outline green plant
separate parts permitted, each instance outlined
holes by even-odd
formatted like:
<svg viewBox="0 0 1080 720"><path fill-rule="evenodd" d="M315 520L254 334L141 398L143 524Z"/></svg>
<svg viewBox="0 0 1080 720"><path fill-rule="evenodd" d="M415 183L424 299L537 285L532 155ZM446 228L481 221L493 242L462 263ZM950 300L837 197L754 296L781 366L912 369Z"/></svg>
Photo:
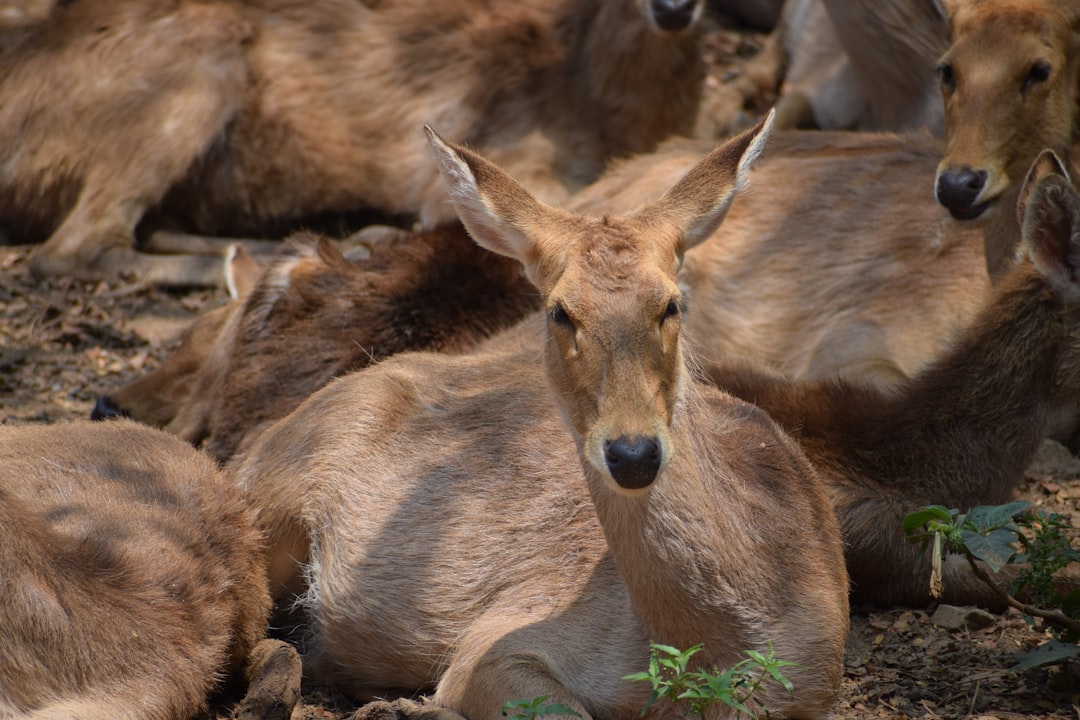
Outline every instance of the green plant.
<svg viewBox="0 0 1080 720"><path fill-rule="evenodd" d="M676 704L685 703L688 716L702 717L706 707L715 703L721 703L749 716L755 715L747 704L765 680L770 679L781 685L789 694L793 692L793 685L781 672L781 668L795 665L793 663L776 659L771 645L767 655L751 650L745 652L748 658L721 672L715 666L710 670L690 669L690 659L704 648L699 644L685 650L651 642L649 670L625 676L625 680L650 682L652 691L642 712L643 716L653 704L665 698Z"/></svg>
<svg viewBox="0 0 1080 720"><path fill-rule="evenodd" d="M918 544L931 555L931 593L938 598L942 592L941 562L946 554L951 553L965 557L974 574L990 587L1008 604L1031 618L1040 618L1055 632L1055 638L1032 652L1019 655L1017 669L1057 663L1080 656L1080 589L1062 597L1054 583L1054 574L1071 562L1080 561L1080 553L1070 545L1066 532L1072 527L1058 514L1037 513L1014 519L1030 506L1028 502L1018 501L998 506L978 506L965 513L939 506L931 506L905 517L904 529L909 541ZM986 569L995 574L1007 565L1017 566L1015 578L1008 588L996 581Z"/></svg>
<svg viewBox="0 0 1080 720"><path fill-rule="evenodd" d="M527 700L507 701L502 707L502 715L511 720L536 720L541 717L548 716L568 716L582 718L581 714L575 710L559 703L546 703L550 696L542 696Z"/></svg>

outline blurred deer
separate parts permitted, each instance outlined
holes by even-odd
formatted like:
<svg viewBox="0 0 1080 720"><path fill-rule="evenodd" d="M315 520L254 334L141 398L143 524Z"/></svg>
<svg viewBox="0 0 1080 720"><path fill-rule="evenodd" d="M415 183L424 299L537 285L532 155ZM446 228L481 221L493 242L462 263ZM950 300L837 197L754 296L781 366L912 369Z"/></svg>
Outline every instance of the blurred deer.
<svg viewBox="0 0 1080 720"><path fill-rule="evenodd" d="M481 148L526 179L549 201L559 201L597 176L610 158L650 150L665 136L692 132L704 74L696 27L704 0L563 0L543 3L427 2L360 3L349 0L224 0L220 2L105 0L58 4L48 16L0 50L5 96L0 115L0 219L17 242L48 237L31 261L35 274L95 278L132 275L147 282L180 285L218 282L218 258L135 252L136 226L180 229L201 234L270 234L311 215L368 209L433 225L453 218L419 131L423 122L438 122L450 136ZM184 250L185 236L159 232L150 242Z"/></svg>
<svg viewBox="0 0 1080 720"><path fill-rule="evenodd" d="M1018 213L1024 234L1020 254L996 286L989 301L943 354L913 378L888 391L841 380L796 382L746 363L719 360L708 367L709 376L723 389L758 405L793 435L823 477L840 520L854 599L886 604L918 605L930 601L929 563L916 575L918 549L904 540L903 517L933 503L964 509L983 504L999 504L1011 501L1052 422L1062 411L1075 412L1080 384L1080 197L1055 156L1048 151L1036 162L1023 189ZM958 604L998 605L1001 599L972 574L965 560L955 556L945 565L944 600Z"/></svg>
<svg viewBox="0 0 1080 720"><path fill-rule="evenodd" d="M348 260L328 238L304 234L293 237L264 269L243 253L229 257L225 265L234 298L225 305L205 313L187 329L178 346L160 367L99 398L92 415L96 420L123 415L166 430L204 448L222 463L245 448L264 427L289 413L308 396L334 378L406 350L466 351L499 330L509 327L539 306L536 292L523 277L518 263L478 248L459 223L406 235L395 241L374 244L368 257Z"/></svg>
<svg viewBox="0 0 1080 720"><path fill-rule="evenodd" d="M262 544L250 510L209 459L173 437L126 421L106 424L80 423L47 427L0 426L0 606L0 718L133 718L186 720L206 708L208 697L228 675L246 672L251 684L237 718L287 718L299 698L300 666L295 650L277 641L264 640L270 606Z"/></svg>
<svg viewBox="0 0 1080 720"><path fill-rule="evenodd" d="M760 411L696 381L688 370L680 336L685 301L675 276L683 254L710 237L768 132L760 127L723 145L662 200L627 217L585 218L544 205L505 173L469 150L430 137L457 211L478 244L518 260L542 295L544 312L467 354L403 353L331 383L257 438L251 450L231 466L269 536L272 586L286 603L294 591L308 617L305 661L312 672L358 695L372 688L435 689L432 705L399 700L392 708L407 715L494 720L507 700L545 696L586 716L637 718L650 689L619 678L648 664L649 640L681 646L704 642L707 663L730 665L747 649L774 646L777 657L793 661L794 695L770 691L758 700L788 717L825 717L837 694L848 618L846 577L835 520L817 476L793 443ZM707 717L734 717L715 708Z"/></svg>

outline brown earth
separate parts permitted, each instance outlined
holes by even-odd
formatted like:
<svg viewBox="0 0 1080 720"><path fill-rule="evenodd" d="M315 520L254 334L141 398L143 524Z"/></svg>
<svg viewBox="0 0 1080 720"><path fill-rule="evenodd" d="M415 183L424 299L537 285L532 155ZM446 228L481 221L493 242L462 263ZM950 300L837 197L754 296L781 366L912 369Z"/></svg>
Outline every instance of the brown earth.
<svg viewBox="0 0 1080 720"><path fill-rule="evenodd" d="M29 277L26 260L32 247L0 247L0 424L52 423L88 416L98 394L122 384L159 365L172 348L181 329L203 311L224 302L223 291L203 290L174 291L131 285L88 284L70 281L36 282ZM834 720L925 718L999 718L1003 720L1080 718L1080 666L1053 666L1020 672L1013 670L1015 652L1033 649L1048 640L1047 632L1028 623L1019 613L977 614L983 625L952 630L935 625L933 609L854 609L845 665L845 676ZM1041 509L1059 513L1080 526L1080 463L1062 448L1049 442L1039 461L1031 469L1019 495ZM730 107L732 71L760 46L760 37L719 32L710 36L709 51L716 69L708 80L713 102ZM305 720L336 720L351 715L356 706L308 678L299 717ZM739 111L717 121L720 127L744 121ZM762 97L751 106L751 114L768 106L770 98ZM205 717L228 718L227 703Z"/></svg>

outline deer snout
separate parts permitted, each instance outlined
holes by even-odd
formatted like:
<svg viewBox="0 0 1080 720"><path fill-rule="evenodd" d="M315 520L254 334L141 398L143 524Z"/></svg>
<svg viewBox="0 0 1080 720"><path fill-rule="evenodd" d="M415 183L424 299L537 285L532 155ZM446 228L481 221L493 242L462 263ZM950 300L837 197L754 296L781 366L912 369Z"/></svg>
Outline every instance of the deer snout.
<svg viewBox="0 0 1080 720"><path fill-rule="evenodd" d="M970 220L979 217L989 206L988 202L975 204L986 186L988 175L986 171L977 171L967 166L962 167L950 167L939 171L935 191L938 202L947 209L953 217L959 220Z"/></svg>
<svg viewBox="0 0 1080 720"><path fill-rule="evenodd" d="M656 25L663 30L671 32L678 32L686 29L694 22L698 0L651 0L651 12Z"/></svg>
<svg viewBox="0 0 1080 720"><path fill-rule="evenodd" d="M653 437L639 437L631 438L624 436L612 441L605 442L604 455L607 467L612 477L620 487L630 490L644 489L653 483L661 466L662 457L660 441Z"/></svg>
<svg viewBox="0 0 1080 720"><path fill-rule="evenodd" d="M98 397L92 410L90 416L91 420L97 421L117 418L128 417L128 413L119 407L111 397L106 394Z"/></svg>

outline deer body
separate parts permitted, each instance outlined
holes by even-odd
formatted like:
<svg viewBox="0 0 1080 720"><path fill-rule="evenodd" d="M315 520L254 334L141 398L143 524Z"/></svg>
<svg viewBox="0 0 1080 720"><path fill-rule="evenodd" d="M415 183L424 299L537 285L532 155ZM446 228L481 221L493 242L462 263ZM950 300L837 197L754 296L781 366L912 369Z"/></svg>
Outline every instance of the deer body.
<svg viewBox="0 0 1080 720"><path fill-rule="evenodd" d="M887 604L923 604L929 600L929 564L914 575L919 549L905 541L902 521L907 514L936 503L963 509L1012 501L1020 479L1058 414L1075 412L1078 395L1076 340L1080 318L1080 291L1068 271L1080 234L1080 194L1060 176L1034 174L1028 184L1035 197L1027 203L1024 254L1002 278L988 303L941 357L890 392L839 380L797 383L744 364L720 361L708 369L711 378L722 388L759 406L792 434L822 474L843 530L854 598ZM959 604L996 604L1000 599L971 573L965 562L955 556L945 566L944 601Z"/></svg>
<svg viewBox="0 0 1080 720"><path fill-rule="evenodd" d="M0 718L135 718L185 720L205 708L208 695L228 673L244 669L264 637L270 605L260 539L251 511L208 459L171 436L126 421L108 425L81 423L63 427L0 427L0 537L5 548L0 573ZM299 697L299 667L296 663L291 702Z"/></svg>
<svg viewBox="0 0 1080 720"><path fill-rule="evenodd" d="M59 6L28 38L0 56L8 97L0 117L0 214L19 236L50 236L33 260L36 273L97 276L128 270L150 281L180 283L216 281L217 263L205 258L153 258L131 254L135 225L149 212L201 233L273 233L291 220L319 213L367 209L422 218L429 227L450 217L419 129L424 122L437 121L455 138L482 147L532 181L544 197L555 202L595 178L609 158L648 150L668 134L692 131L703 73L693 25L702 3L680 3L675 18L662 19L654 7L637 1L485 4L479 2L366 4L340 0L194 3L112 1ZM82 83L85 75L110 77L110 83Z"/></svg>
<svg viewBox="0 0 1080 720"><path fill-rule="evenodd" d="M794 699L768 694L769 707L796 717L822 717L835 697L847 624L846 583L834 519L813 470L762 412L692 380L683 368L676 275L679 237L705 238L726 209L749 135L719 150L695 180L674 189L671 198L626 220L581 218L543 206L489 162L433 138L437 157L470 234L482 245L517 258L543 295L547 311L464 356L403 353L325 387L259 437L252 449L232 466L270 537L272 587L285 596L305 585L302 603L310 618L309 663L358 694L371 687L435 688L435 704L471 718L496 717L504 701L546 695L591 716L636 717L647 690L618 680L647 661L649 640L681 644L705 642L709 662L731 664L743 649L773 643L778 657L797 658Z"/></svg>

